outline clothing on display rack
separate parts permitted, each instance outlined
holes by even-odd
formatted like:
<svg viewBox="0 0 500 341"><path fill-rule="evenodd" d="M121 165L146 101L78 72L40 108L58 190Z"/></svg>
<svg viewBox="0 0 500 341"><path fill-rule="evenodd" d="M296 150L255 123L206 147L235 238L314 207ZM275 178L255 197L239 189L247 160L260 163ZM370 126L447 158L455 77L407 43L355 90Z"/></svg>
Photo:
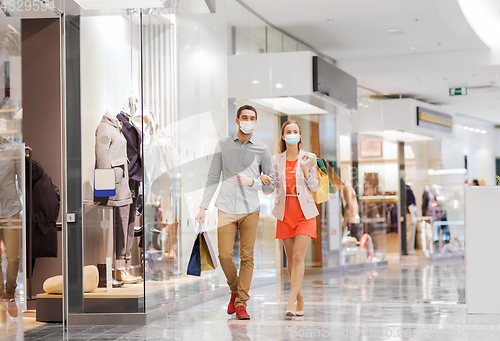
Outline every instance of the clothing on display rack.
<svg viewBox="0 0 500 341"><path fill-rule="evenodd" d="M440 229L442 233L442 239L446 245L450 240L450 233L449 226L445 224L439 224L439 222L444 222L448 221L446 211L443 207L442 203L438 199L440 195L440 191L439 186L433 185L430 189L428 197L429 197L429 214L433 219L433 227L434 231L435 241L439 241Z"/></svg>
<svg viewBox="0 0 500 341"><path fill-rule="evenodd" d="M53 183L48 173L46 173L40 163L32 159L32 180L31 184L26 183L27 195L31 195L32 199L32 205L30 212L32 227L31 245L28 245L31 249L32 258L51 257L57 257L58 250L57 227L57 220L59 215L60 205L60 194L59 190ZM28 170L26 163L26 175ZM30 239L28 234L28 241Z"/></svg>
<svg viewBox="0 0 500 341"><path fill-rule="evenodd" d="M396 203L387 203L387 213L388 217L387 220L388 224L387 228L387 232L398 232L398 207Z"/></svg>
<svg viewBox="0 0 500 341"><path fill-rule="evenodd" d="M412 253L415 248L416 234L417 212L416 200L413 191L407 183L405 186L406 190L406 213L407 211L406 220L406 226L407 248L407 252Z"/></svg>
<svg viewBox="0 0 500 341"><path fill-rule="evenodd" d="M125 138L127 142L127 150L128 166L129 178L136 181L141 182L143 179L142 172L143 174L143 165L141 156L141 152L142 134L139 128L130 122L129 117L123 110L117 115L117 119L122 123L121 131Z"/></svg>
<svg viewBox="0 0 500 341"><path fill-rule="evenodd" d="M422 208L421 206L422 212L422 216L425 216L423 217L429 216L429 189L426 185L426 188L423 193L422 198Z"/></svg>

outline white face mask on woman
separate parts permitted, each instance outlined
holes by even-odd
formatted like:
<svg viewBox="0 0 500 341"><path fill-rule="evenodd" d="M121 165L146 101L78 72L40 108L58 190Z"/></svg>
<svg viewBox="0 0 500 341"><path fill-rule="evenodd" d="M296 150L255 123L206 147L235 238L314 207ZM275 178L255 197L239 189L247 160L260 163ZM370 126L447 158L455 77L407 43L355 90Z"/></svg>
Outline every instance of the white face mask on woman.
<svg viewBox="0 0 500 341"><path fill-rule="evenodd" d="M256 126L256 121L240 121L240 130L245 134L251 134L254 130Z"/></svg>

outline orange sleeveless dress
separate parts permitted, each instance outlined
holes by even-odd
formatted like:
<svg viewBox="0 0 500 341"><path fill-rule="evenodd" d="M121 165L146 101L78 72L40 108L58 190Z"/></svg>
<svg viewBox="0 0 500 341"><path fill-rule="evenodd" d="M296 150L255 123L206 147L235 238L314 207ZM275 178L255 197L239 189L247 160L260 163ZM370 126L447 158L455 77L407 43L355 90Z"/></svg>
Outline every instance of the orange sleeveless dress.
<svg viewBox="0 0 500 341"><path fill-rule="evenodd" d="M276 233L276 239L285 239L294 237L299 234L306 235L314 239L317 238L316 231L316 217L310 219L306 219L302 211L299 200L297 196L286 196L284 217L283 221L277 220ZM296 173L299 160L291 161L286 160L286 194L297 194L296 183Z"/></svg>

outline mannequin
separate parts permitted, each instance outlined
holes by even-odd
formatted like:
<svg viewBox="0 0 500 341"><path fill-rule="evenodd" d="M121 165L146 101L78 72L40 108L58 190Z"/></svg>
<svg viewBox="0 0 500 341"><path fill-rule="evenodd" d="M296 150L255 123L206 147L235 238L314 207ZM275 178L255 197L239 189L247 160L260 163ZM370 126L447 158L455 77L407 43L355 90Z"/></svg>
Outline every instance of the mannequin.
<svg viewBox="0 0 500 341"><path fill-rule="evenodd" d="M116 176L116 195L111 197L97 197L93 200L100 205L113 207L113 214L116 260L123 260L130 258L130 252L133 240L133 227L131 233L129 230L129 219L130 205L133 201L129 185L128 162L126 148L126 141L121 131L122 123L107 110L96 130L96 142L95 146L96 158L95 169L106 168L114 168ZM124 268L124 261L115 270L115 279L127 283L136 283L142 281L142 277L131 276Z"/></svg>
<svg viewBox="0 0 500 341"><path fill-rule="evenodd" d="M359 207L356 193L350 182L346 181L345 182L346 185L342 188L341 192L343 205L344 209L344 221L348 227L351 232L351 236L358 237L358 230L356 225L360 223L359 211Z"/></svg>
<svg viewBox="0 0 500 341"><path fill-rule="evenodd" d="M143 130L143 135L142 139L143 143L143 161L147 166L144 173L146 180L144 183L144 202L154 202L160 199L156 197L151 197L151 192L150 185L157 176L158 168L158 160L159 156L158 145L158 127L155 116L152 111L148 111L145 115L138 113L132 116L131 122L140 130Z"/></svg>
<svg viewBox="0 0 500 341"><path fill-rule="evenodd" d="M134 236L135 226L136 210L139 197L139 189L140 185L143 180L143 165L141 153L142 133L135 125L131 123L129 112L135 112L136 107L135 103L136 99L131 96L127 102L123 106L128 105L128 107L123 109L117 116L117 119L122 123L121 132L125 138L127 143L127 152L129 179L129 185L132 197L132 202L129 207L127 226L128 226L128 232L127 237L131 240L127 242L127 247L125 260L126 262L125 267L129 269L130 253L130 249L132 246Z"/></svg>
<svg viewBox="0 0 500 341"><path fill-rule="evenodd" d="M417 211L416 200L413 192L411 188L411 184L407 182L406 187L406 209L407 207L406 224L407 250L409 254L414 252L415 246L416 225L417 219Z"/></svg>

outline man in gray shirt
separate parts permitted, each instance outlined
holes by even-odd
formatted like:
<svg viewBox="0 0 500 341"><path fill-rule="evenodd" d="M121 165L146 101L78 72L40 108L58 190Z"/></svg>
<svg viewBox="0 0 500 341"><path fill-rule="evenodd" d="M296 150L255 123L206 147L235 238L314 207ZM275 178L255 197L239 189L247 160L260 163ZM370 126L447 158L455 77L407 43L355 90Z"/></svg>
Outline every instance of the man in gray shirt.
<svg viewBox="0 0 500 341"><path fill-rule="evenodd" d="M249 105L244 105L237 110L236 122L239 131L235 134L220 140L216 148L210 168L204 193L199 212L195 219L203 224L205 219L205 213L220 182L222 183L215 205L218 209L218 239L219 259L231 291L231 298L227 310L228 314L236 313L237 319L251 319L246 310L253 271L254 259L253 255L260 210L258 190L271 191L276 187L275 174L269 149L264 143L252 136L257 120L257 110ZM240 235L240 272L238 277L237 269L232 257L235 238L237 230ZM273 180L272 185L264 185L259 178L262 173L270 176Z"/></svg>

